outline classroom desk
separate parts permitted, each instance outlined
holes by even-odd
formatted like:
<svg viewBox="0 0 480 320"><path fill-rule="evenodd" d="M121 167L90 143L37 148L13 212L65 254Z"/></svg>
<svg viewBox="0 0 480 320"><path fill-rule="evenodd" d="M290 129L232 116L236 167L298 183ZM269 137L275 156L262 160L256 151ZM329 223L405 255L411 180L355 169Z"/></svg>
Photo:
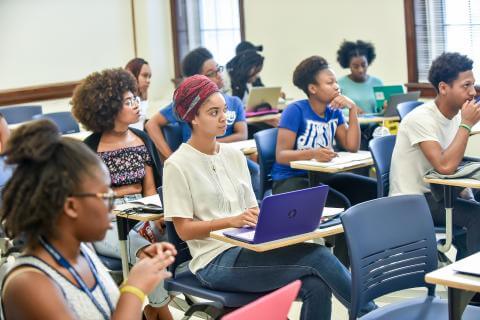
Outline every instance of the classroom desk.
<svg viewBox="0 0 480 320"><path fill-rule="evenodd" d="M279 113L275 114L269 114L260 116L252 117L247 117L246 120L247 123L254 123L263 122L271 120L278 119L281 117L281 114Z"/></svg>
<svg viewBox="0 0 480 320"><path fill-rule="evenodd" d="M474 188L480 188L480 181L472 179L438 179L424 178L424 181L428 183L433 184L443 185L444 189L444 201L446 218L445 222L446 234L445 245L438 245L438 250L445 253L450 249L452 242L452 235L453 223L452 219L453 205L454 200L453 197L453 187Z"/></svg>
<svg viewBox="0 0 480 320"><path fill-rule="evenodd" d="M157 220L163 217L163 214L139 214L135 213L127 214L123 212L114 209L112 212L117 218L117 225L119 241L120 252L122 264L122 270L123 278L127 280L129 269L128 257L127 248L127 242L126 244L128 233L128 220L145 221L152 221Z"/></svg>
<svg viewBox="0 0 480 320"><path fill-rule="evenodd" d="M218 240L241 247L258 252L263 252L303 242L314 239L321 238L341 233L343 233L343 226L340 224L326 228L318 229L312 232L290 237L268 242L263 243L259 244L251 244L233 239L225 236L223 234L224 231L229 230L227 229L218 230L210 232L210 237L214 239Z"/></svg>
<svg viewBox="0 0 480 320"><path fill-rule="evenodd" d="M459 273L455 271L455 267L459 262L464 263L468 261L478 260L480 253L478 253L461 260L442 268L429 273L425 277L425 281L428 283L448 286L448 298L449 320L460 320L463 313L468 303L476 292L480 292L480 277Z"/></svg>
<svg viewBox="0 0 480 320"><path fill-rule="evenodd" d="M319 181L321 174L330 173L335 173L348 171L359 168L370 166L374 164L371 154L368 158L362 160L358 160L331 166L322 166L318 161L312 160L306 160L294 161L290 162L290 167L296 169L300 169L308 171L308 175L310 183L310 186L315 186ZM368 151L361 151L366 152L371 153ZM352 154L350 153L344 153L347 154Z"/></svg>
<svg viewBox="0 0 480 320"><path fill-rule="evenodd" d="M69 137L77 139L82 141L92 133L93 132L87 131L86 131L75 132L77 133L64 134L61 136L65 137ZM8 127L10 130L14 130L20 126L24 124L28 123L28 121L26 122L19 123L13 124L9 124Z"/></svg>
<svg viewBox="0 0 480 320"><path fill-rule="evenodd" d="M256 144L254 139L248 139L250 140L246 140L233 142L227 143L231 146L243 152L244 154L245 155L249 155L253 154L257 152Z"/></svg>
<svg viewBox="0 0 480 320"><path fill-rule="evenodd" d="M381 123L387 121L400 121L400 117L398 116L392 116L388 117L380 116L370 116L362 117L360 114L358 117L359 124L360 124Z"/></svg>

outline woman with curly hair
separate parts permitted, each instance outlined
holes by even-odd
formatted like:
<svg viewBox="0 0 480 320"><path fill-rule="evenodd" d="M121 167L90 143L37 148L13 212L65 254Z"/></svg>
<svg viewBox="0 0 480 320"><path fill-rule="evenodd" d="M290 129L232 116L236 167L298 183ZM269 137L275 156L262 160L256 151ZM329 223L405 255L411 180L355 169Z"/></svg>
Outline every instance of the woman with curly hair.
<svg viewBox="0 0 480 320"><path fill-rule="evenodd" d="M139 106L140 98L134 95L137 91L137 82L130 72L122 69L109 69L101 72L96 72L88 76L75 90L72 101L72 114L88 129L94 133L83 141L99 155L109 170L112 183L112 188L120 198L116 199L117 204L156 194L156 188L162 185L162 179L161 174L162 166L154 145L148 136L142 131L128 126L138 121L140 115ZM133 263L142 254L140 248L164 239L163 231L163 219L149 223L138 223L129 234L129 252L134 251L130 258ZM162 286L158 286L156 291L149 296L151 304L144 310L148 319L172 319L168 306L169 296ZM95 243L95 249L105 256L119 257L118 238L116 230L112 229L103 241Z"/></svg>
<svg viewBox="0 0 480 320"><path fill-rule="evenodd" d="M138 129L143 130L147 112L148 106L148 89L150 84L150 80L152 76L152 72L150 67L147 61L141 58L135 58L130 60L125 67L125 69L131 72L134 76L137 81L138 90L138 94L141 100L140 105L140 117L139 121L131 126Z"/></svg>
<svg viewBox="0 0 480 320"><path fill-rule="evenodd" d="M373 86L382 86L383 82L378 78L367 74L368 67L374 60L376 56L374 47L372 43L366 42L359 40L355 42L345 40L341 45L337 53L337 60L342 68L350 68L350 74L342 77L338 80L342 93L352 99L360 109L356 109L358 113L377 113L375 97L373 91Z"/></svg>
<svg viewBox="0 0 480 320"><path fill-rule="evenodd" d="M140 319L145 292L151 292L157 283L170 275L162 270L175 260L170 256L177 253L171 244L153 244L144 249L152 256L143 258L133 267L125 284L120 291L97 256L84 243L96 241L103 238L111 224L111 211L115 194L110 188L110 179L107 169L100 159L84 144L74 139L60 136L56 125L48 120L37 120L21 126L14 131L4 151L7 164L16 166L14 173L2 193L3 202L0 212L0 220L11 240L22 236L26 243L25 250L21 256L16 258L13 266L3 280L1 302L2 319Z"/></svg>

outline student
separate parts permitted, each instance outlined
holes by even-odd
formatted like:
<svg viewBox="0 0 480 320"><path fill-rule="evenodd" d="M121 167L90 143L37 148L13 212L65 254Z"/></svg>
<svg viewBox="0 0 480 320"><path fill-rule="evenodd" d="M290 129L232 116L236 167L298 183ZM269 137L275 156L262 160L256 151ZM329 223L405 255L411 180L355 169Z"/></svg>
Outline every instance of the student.
<svg viewBox="0 0 480 320"><path fill-rule="evenodd" d="M351 73L338 79L338 83L340 86L342 94L348 96L358 106L357 113L373 113L378 112L376 109L376 102L373 87L383 85L382 81L378 78L368 74L367 73L368 68L374 60L376 56L374 47L372 43L357 40L356 42L346 41L343 42L337 52L337 60L342 68L349 68Z"/></svg>
<svg viewBox="0 0 480 320"><path fill-rule="evenodd" d="M466 56L456 53L443 53L433 61L429 73L429 80L435 89L437 94L435 100L424 104L416 108L402 120L398 132L395 146L393 151L390 175L390 195L411 194L424 194L428 202L435 225L445 226L445 209L443 199L436 199L432 196L430 185L423 181L423 175L432 168L441 174L454 174L463 158L471 127L480 120L480 104L473 101L476 94L475 87L475 80L472 70L474 62ZM475 201L454 198L453 225L466 229L466 238L460 237L453 239L457 249L457 259L463 258L480 250L480 204Z"/></svg>
<svg viewBox="0 0 480 320"><path fill-rule="evenodd" d="M254 50L258 52L262 52L263 50L263 45L260 45L256 46L252 43L248 41L242 41L237 45L235 50L235 54L238 55L243 52L249 50ZM252 86L255 87L264 87L264 85L259 76L258 75L256 79L253 83L252 81Z"/></svg>
<svg viewBox="0 0 480 320"><path fill-rule="evenodd" d="M262 52L263 50L263 45L260 45L256 46L250 42L248 41L241 41L236 47L235 52L237 56L241 54L243 52L249 50L253 50L258 52ZM256 78L251 84L252 87L263 87L265 86L262 81L259 75L257 75ZM228 86L226 83L226 87L229 88L231 87L230 80L229 76L227 78ZM285 93L281 91L281 98L285 99Z"/></svg>
<svg viewBox="0 0 480 320"><path fill-rule="evenodd" d="M337 155L333 150L335 139L346 150L350 152L358 152L360 143L360 137L359 126L356 112L350 112L348 126L345 121L341 109L346 108L354 111L357 105L347 97L341 94L334 73L330 68L326 60L318 56L312 56L302 61L296 68L293 75L293 83L307 95L307 99L297 101L289 105L282 114L278 132L276 152L276 161L272 169L273 193L280 193L306 188L310 185L306 171L293 169L289 165L290 161L315 159L319 161L329 161ZM376 182L372 179L350 173L324 174L321 182L329 185L331 189L327 203L332 206L345 207L376 198Z"/></svg>
<svg viewBox="0 0 480 320"><path fill-rule="evenodd" d="M134 76L137 82L138 90L138 95L141 99L140 104L140 116L139 121L131 125L130 126L143 131L148 108L148 90L152 74L151 69L147 61L141 58L134 58L127 63L125 69L131 72Z"/></svg>
<svg viewBox="0 0 480 320"><path fill-rule="evenodd" d="M147 135L142 131L128 126L137 122L140 116L139 103L139 98L134 95L137 91L137 85L135 79L130 72L122 69L109 69L101 72L96 72L90 75L76 88L72 100L72 113L86 128L94 133L83 141L95 152L99 155L108 168L112 183L112 188L117 194L116 204L120 204L143 197L157 194L157 188L163 184L161 174L162 166L154 145ZM139 222L130 233L128 242L133 252L131 259L132 264L141 253L141 248L152 242L164 240L166 235L162 234L163 226L163 219L153 222ZM150 297L150 305L145 308L145 313L148 319L157 319L157 315L163 319L173 319L168 309L169 295L160 285ZM107 233L107 238L94 244L97 251L105 256L120 257L116 226Z"/></svg>
<svg viewBox="0 0 480 320"><path fill-rule="evenodd" d="M302 280L300 297L303 301L301 319L331 319L331 293L347 306L350 300L351 279L349 273L327 248L316 244L304 243L260 253L231 245L208 237L211 231L230 227L255 226L259 210L250 184L245 158L241 152L232 148L227 144L219 144L216 140L216 136L222 135L226 127L226 105L224 99L213 82L204 76L196 75L185 80L175 92L174 96L176 113L192 127L192 136L188 143L184 143L165 163L164 171L165 183L163 187L166 219L173 221L176 230L182 240L186 241L193 258L188 266L204 286L218 290L241 292L263 292L276 289L296 279ZM365 310L369 310L375 306L369 304Z"/></svg>
<svg viewBox="0 0 480 320"><path fill-rule="evenodd" d="M8 127L8 124L6 120L2 114L0 112L0 152L3 152L10 135L10 131Z"/></svg>
<svg viewBox="0 0 480 320"><path fill-rule="evenodd" d="M244 105L247 105L249 93L254 83L258 83L259 75L263 67L264 57L259 54L255 49L242 51L229 61L226 66L231 85L231 91L233 96L236 96L242 99ZM277 117L276 119L253 123L248 125L249 138L253 138L254 134L259 131L270 128L277 127L279 121Z"/></svg>
<svg viewBox="0 0 480 320"><path fill-rule="evenodd" d="M206 49L201 47L192 51L186 55L182 62L183 73L185 77L201 74L206 76L212 80L218 87L220 91L224 85L222 74L222 67L216 63L211 53ZM168 145L162 132L162 127L170 123L177 123L181 126L183 142L187 142L190 137L191 133L190 127L184 122L180 120L174 115L173 102L151 118L146 125L146 129L163 157L168 158L173 152ZM236 97L224 93L224 98L227 104L227 128L224 134L217 138L219 142L232 142L246 140L248 135L244 108L242 102ZM258 164L249 159L247 160L253 186L257 195L259 188L259 168Z"/></svg>
<svg viewBox="0 0 480 320"><path fill-rule="evenodd" d="M242 100L243 104L247 104L249 92L252 86L252 84L256 82L263 67L264 57L259 54L255 49L242 51L229 61L226 66L228 74L230 79L232 95L238 97Z"/></svg>
<svg viewBox="0 0 480 320"><path fill-rule="evenodd" d="M85 243L102 239L111 224L110 212L115 194L110 188L110 179L107 169L99 158L81 142L74 139L61 137L56 126L48 120L37 120L24 125L14 131L5 151L8 165L17 165L13 175L3 191L3 204L0 210L1 221L8 236L12 239L22 236L26 242L25 254L16 258L15 263L2 284L2 319L140 319L144 295L154 289L158 282L170 275L164 269L174 261L175 247L166 243L151 244L143 250L154 258L144 257L133 267L125 284L119 291L104 266Z"/></svg>

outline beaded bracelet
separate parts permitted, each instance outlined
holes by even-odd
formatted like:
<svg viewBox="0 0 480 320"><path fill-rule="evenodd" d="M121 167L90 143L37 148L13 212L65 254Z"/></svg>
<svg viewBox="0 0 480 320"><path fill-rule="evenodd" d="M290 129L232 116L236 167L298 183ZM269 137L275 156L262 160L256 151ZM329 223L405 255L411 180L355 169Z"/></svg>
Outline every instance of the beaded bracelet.
<svg viewBox="0 0 480 320"><path fill-rule="evenodd" d="M470 133L472 129L471 127L463 123L462 122L459 126L460 128L464 128Z"/></svg>

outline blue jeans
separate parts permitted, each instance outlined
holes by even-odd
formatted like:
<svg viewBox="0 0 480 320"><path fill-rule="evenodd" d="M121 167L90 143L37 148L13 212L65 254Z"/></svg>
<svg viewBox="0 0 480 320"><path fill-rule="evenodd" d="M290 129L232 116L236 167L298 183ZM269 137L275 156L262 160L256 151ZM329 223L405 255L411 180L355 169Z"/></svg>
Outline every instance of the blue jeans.
<svg viewBox="0 0 480 320"><path fill-rule="evenodd" d="M264 196L259 194L260 190L260 170L259 165L255 162L248 158L247 159L247 164L249 172L250 172L252 187L256 197L256 199L262 199L263 197Z"/></svg>
<svg viewBox="0 0 480 320"><path fill-rule="evenodd" d="M297 245L285 247L265 252L257 252L237 247L229 249L218 256L205 267L197 272L196 276L203 285L209 288L219 290L245 292L265 292L274 290L298 279L302 280L302 284L299 296L303 302L300 319L304 320L309 319L315 320L330 319L332 306L331 301L332 292L343 305L348 307L350 303L351 287L351 280L350 273L332 254L326 247L310 243L303 243ZM367 312L375 308L374 303L369 303L363 311Z"/></svg>

